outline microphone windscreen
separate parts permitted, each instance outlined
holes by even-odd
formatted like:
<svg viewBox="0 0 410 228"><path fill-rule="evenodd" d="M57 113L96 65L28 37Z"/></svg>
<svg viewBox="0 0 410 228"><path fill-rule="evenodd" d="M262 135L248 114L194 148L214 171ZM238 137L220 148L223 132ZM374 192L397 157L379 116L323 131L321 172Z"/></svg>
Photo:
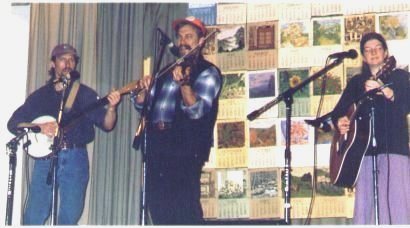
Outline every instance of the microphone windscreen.
<svg viewBox="0 0 410 228"><path fill-rule="evenodd" d="M357 58L358 54L356 50L355 49L351 49L347 52L349 53L349 57L353 59Z"/></svg>
<svg viewBox="0 0 410 228"><path fill-rule="evenodd" d="M74 70L69 73L70 74L70 78L74 80L80 78L80 73L78 71Z"/></svg>

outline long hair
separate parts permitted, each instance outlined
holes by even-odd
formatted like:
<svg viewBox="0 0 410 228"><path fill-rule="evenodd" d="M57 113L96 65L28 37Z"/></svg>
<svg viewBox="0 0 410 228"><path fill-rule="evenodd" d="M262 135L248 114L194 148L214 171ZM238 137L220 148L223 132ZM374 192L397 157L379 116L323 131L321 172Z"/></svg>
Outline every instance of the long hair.
<svg viewBox="0 0 410 228"><path fill-rule="evenodd" d="M53 67L51 67L48 71L49 78L46 83L48 84L53 83L54 83L54 82L56 78L55 72L55 68Z"/></svg>
<svg viewBox="0 0 410 228"><path fill-rule="evenodd" d="M364 45L370 40L378 40L381 44L384 50L388 52L388 48L387 43L385 39L381 34L374 32L368 32L370 33L366 33L362 38L360 42L360 51L362 56L364 56ZM361 71L363 75L368 75L370 78L372 75L369 65L365 62L363 60Z"/></svg>

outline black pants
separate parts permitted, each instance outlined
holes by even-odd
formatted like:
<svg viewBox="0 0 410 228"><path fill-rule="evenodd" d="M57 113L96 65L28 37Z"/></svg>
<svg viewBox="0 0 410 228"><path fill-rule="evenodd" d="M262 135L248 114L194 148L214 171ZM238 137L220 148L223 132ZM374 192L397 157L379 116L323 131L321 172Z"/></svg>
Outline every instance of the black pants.
<svg viewBox="0 0 410 228"><path fill-rule="evenodd" d="M150 160L147 165L146 185L147 183L146 193L148 210L154 224L170 224L201 224L203 215L200 200L200 175L202 166L199 165L191 161L176 160L160 161Z"/></svg>
<svg viewBox="0 0 410 228"><path fill-rule="evenodd" d="M171 147L166 145L173 142L166 143L166 137L157 142L156 139L151 138L151 142L147 152L146 162L147 166L146 175L146 195L147 211L149 212L154 224L163 225L190 224L201 224L203 221L203 214L200 202L200 177L203 164L203 161L199 161L194 158L173 156Z"/></svg>

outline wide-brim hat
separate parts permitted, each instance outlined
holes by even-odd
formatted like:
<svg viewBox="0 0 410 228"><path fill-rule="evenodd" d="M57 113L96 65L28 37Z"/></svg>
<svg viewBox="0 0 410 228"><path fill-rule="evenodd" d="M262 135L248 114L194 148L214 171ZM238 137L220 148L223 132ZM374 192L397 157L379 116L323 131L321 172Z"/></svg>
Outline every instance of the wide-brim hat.
<svg viewBox="0 0 410 228"><path fill-rule="evenodd" d="M196 18L193 16L189 16L189 17L178 19L177 19L172 22L172 26L175 31L177 31L182 23L185 24L190 24L195 27L199 29L201 29L200 30L204 36L205 36L207 32L206 28L204 24L200 19Z"/></svg>
<svg viewBox="0 0 410 228"><path fill-rule="evenodd" d="M60 56L64 54L71 54L75 56L76 57L78 57L77 51L74 47L69 44L63 43L65 44L60 44L54 47L52 51L51 56L52 58Z"/></svg>

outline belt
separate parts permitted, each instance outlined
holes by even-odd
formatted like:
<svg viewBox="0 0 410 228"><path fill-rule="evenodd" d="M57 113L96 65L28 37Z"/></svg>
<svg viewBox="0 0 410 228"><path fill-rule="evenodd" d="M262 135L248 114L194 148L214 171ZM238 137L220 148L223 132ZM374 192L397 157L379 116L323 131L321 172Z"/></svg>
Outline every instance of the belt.
<svg viewBox="0 0 410 228"><path fill-rule="evenodd" d="M172 122L166 122L160 121L158 122L157 122L149 124L149 126L152 128L150 129L161 131L171 129L173 125Z"/></svg>
<svg viewBox="0 0 410 228"><path fill-rule="evenodd" d="M61 150L70 149L85 149L86 147L86 145L84 144L79 144L71 143L63 142L61 145Z"/></svg>

